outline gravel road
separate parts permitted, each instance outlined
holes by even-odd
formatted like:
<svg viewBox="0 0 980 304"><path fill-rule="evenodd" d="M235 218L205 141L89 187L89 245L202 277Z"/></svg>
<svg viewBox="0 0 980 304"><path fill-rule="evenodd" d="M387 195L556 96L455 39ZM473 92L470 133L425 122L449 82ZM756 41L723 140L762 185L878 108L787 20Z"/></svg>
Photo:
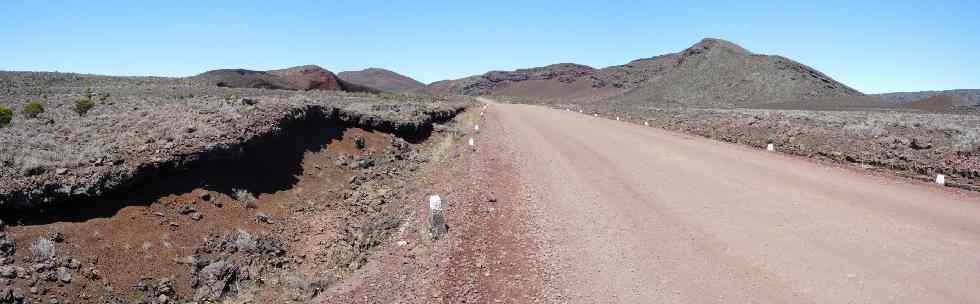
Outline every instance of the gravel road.
<svg viewBox="0 0 980 304"><path fill-rule="evenodd" d="M539 246L534 258L545 261L553 279L543 283L556 294L546 298L569 303L655 303L757 302L768 303L965 303L980 300L980 277L980 196L927 184L865 174L854 169L832 167L785 155L673 133L636 124L536 106L503 104L489 102L487 123L498 123L502 131L485 134L499 136L500 149L512 151L513 174L523 184L528 212L523 218L536 228L535 239ZM494 147L481 147L484 153L493 153Z"/></svg>

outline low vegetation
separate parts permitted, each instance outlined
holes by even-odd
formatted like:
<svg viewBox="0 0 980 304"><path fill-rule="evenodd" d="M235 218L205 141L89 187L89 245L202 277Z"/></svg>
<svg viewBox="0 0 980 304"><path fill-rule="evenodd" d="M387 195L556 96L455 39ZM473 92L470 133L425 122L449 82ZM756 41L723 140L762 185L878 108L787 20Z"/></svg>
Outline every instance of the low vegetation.
<svg viewBox="0 0 980 304"><path fill-rule="evenodd" d="M24 107L23 112L26 117L31 118L37 118L40 114L44 113L45 109L41 103L37 101L34 101L29 103Z"/></svg>
<svg viewBox="0 0 980 304"><path fill-rule="evenodd" d="M240 203L243 208L253 209L258 207L257 198L250 192L246 190L242 189L233 189L233 195L238 202Z"/></svg>
<svg viewBox="0 0 980 304"><path fill-rule="evenodd" d="M93 101L88 97L80 98L75 101L73 109L79 116L83 116L87 114L95 105Z"/></svg>
<svg viewBox="0 0 980 304"><path fill-rule="evenodd" d="M36 238L32 243L30 248L32 257L34 261L38 262L47 261L55 257L56 253L55 243L49 239L45 238Z"/></svg>
<svg viewBox="0 0 980 304"><path fill-rule="evenodd" d="M11 122L13 117L13 113L12 109L6 107L0 106L0 127L8 126Z"/></svg>

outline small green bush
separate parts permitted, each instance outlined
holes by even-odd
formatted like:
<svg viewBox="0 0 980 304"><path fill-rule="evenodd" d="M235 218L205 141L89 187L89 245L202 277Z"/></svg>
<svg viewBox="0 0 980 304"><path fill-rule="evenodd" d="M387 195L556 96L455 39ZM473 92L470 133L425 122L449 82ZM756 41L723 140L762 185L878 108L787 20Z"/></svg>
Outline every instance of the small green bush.
<svg viewBox="0 0 980 304"><path fill-rule="evenodd" d="M13 112L14 111L9 108L4 107L0 106L0 127L6 126L6 125L10 124L11 121L13 117Z"/></svg>
<svg viewBox="0 0 980 304"><path fill-rule="evenodd" d="M27 104L23 109L23 113L29 118L35 118L46 111L41 103L37 101L34 101Z"/></svg>
<svg viewBox="0 0 980 304"><path fill-rule="evenodd" d="M74 111L81 116L83 116L88 112L96 105L92 102L90 98L81 98L76 101L74 107Z"/></svg>

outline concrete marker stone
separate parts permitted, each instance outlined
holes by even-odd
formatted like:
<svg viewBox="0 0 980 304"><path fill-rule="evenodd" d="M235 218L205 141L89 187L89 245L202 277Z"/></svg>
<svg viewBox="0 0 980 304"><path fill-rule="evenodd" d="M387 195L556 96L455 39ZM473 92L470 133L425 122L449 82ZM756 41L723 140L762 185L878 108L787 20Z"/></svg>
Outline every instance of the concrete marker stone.
<svg viewBox="0 0 980 304"><path fill-rule="evenodd" d="M430 231L435 239L448 232L448 226L446 225L443 212L444 208L441 199L438 195L433 195L429 197L429 217Z"/></svg>

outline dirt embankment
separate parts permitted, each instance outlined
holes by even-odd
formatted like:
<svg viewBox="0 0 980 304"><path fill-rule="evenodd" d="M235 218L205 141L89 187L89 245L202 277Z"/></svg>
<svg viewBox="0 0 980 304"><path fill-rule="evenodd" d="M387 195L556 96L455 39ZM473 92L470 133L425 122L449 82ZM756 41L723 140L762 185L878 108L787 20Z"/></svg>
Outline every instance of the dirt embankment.
<svg viewBox="0 0 980 304"><path fill-rule="evenodd" d="M131 78L49 73L5 73L0 79L9 89L2 101L4 106L20 110L30 101L39 101L47 110L33 118L18 114L0 136L0 160L4 165L0 170L0 207L33 208L73 198L98 196L164 172L183 169L202 162L233 157L252 141L278 136L286 124L311 118L320 118L359 127L395 133L410 138L423 138L430 130L432 122L447 119L468 104L467 100L415 96L360 94L316 91L305 92L272 90L220 88L183 79ZM77 100L91 100L95 106L83 115L74 111Z"/></svg>
<svg viewBox="0 0 980 304"><path fill-rule="evenodd" d="M49 112L42 118L56 121L52 124L85 125L87 131L116 140L117 147L104 150L104 162L57 160L66 170L46 169L35 175L3 175L9 181L37 181L23 184L26 190L5 192L30 196L22 201L8 201L0 216L0 302L145 303L181 303L189 301L278 302L285 300L305 302L364 266L371 252L401 226L409 202L408 189L419 167L429 161L428 154L421 152L434 124L449 119L470 103L464 100L421 100L416 97L314 94L286 95L265 90L193 91L195 96L178 99L164 97L170 88L143 87L139 97L112 90L113 101L102 101L86 116L69 116L54 101L76 93L51 92L48 98ZM190 123L174 131L181 136L160 142L133 141L118 129L103 128L99 123L129 124L132 116L112 114L147 104L136 125L174 127L167 117ZM60 185L64 187L99 187L97 191L30 200L44 194L28 185ZM36 119L18 119L4 130L12 137L37 124ZM223 92L243 94L220 102L202 96ZM87 175L115 174L101 178L119 182L85 184ZM57 137L73 149L87 148L86 142Z"/></svg>

